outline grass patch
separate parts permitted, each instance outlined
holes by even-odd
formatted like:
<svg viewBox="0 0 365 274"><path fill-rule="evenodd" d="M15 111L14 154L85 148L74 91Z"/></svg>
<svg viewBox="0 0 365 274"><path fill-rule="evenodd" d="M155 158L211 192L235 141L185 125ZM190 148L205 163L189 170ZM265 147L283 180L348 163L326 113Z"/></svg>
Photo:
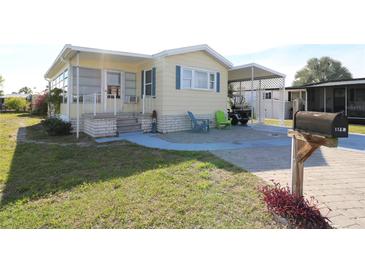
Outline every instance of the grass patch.
<svg viewBox="0 0 365 274"><path fill-rule="evenodd" d="M264 122L266 125L281 126L281 120L277 119L265 119ZM285 127L289 127L289 128L293 126L293 124L292 120L284 120L284 125Z"/></svg>
<svg viewBox="0 0 365 274"><path fill-rule="evenodd" d="M356 133L365 134L365 125L355 125L351 124L353 125L349 125L349 132L354 133Z"/></svg>
<svg viewBox="0 0 365 274"><path fill-rule="evenodd" d="M257 187L260 182L258 178L219 159L209 153L163 151L145 148L125 142L102 145L92 144L88 146L71 145L76 141L68 139L62 140L71 144L67 146L52 144L16 143L16 132L19 127L28 127L32 139L54 141L43 136L38 126L40 118L14 114L0 114L0 193L1 197L0 214L0 228L7 228L268 228L276 226L267 211Z"/></svg>

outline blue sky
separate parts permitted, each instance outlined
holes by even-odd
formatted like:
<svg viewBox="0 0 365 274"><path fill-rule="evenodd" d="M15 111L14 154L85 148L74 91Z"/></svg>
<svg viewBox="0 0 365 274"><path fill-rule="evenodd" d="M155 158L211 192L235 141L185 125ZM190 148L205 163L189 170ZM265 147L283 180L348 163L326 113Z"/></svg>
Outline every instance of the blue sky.
<svg viewBox="0 0 365 274"><path fill-rule="evenodd" d="M291 84L296 71L304 66L307 60L312 57L330 56L339 60L353 72L354 77L365 77L365 36L361 35L364 31L363 8L360 0L347 0L345 5L340 0L307 0L294 5L292 0L261 0L253 1L225 0L224 4L211 0L208 6L206 1L192 0L184 0L184 6L180 0L173 1L159 0L122 1L118 0L103 0L103 3L89 1L86 13L84 1L66 0L61 1L51 0L2 0L0 23L2 27L0 37L0 72L6 80L3 89L7 92L17 91L25 85L41 90L45 87L44 74L66 42L67 43L81 46L150 54L166 49L202 44L207 44L218 52L232 60L236 64L255 62L287 74L287 84ZM332 20L327 24L321 21L322 15L313 20L317 14L330 14L332 18L341 18L341 20ZM50 11L60 11L60 15L55 20L55 13ZM63 14L64 7L71 7ZM67 20L61 18L66 14Z"/></svg>
<svg viewBox="0 0 365 274"><path fill-rule="evenodd" d="M287 75L286 82L287 86L291 85L294 78L295 72L305 66L306 62L309 58L316 57L328 56L340 61L350 70L354 78L365 77L365 45L292 45L288 46L283 46L247 54L243 54L228 56L231 61L236 65L254 62L268 67L283 73Z"/></svg>
<svg viewBox="0 0 365 274"><path fill-rule="evenodd" d="M224 55L236 65L254 62L271 68L287 75L287 86L292 84L295 72L303 67L308 59L312 57L330 56L340 61L352 72L354 77L365 77L365 45L292 45L266 49L255 52L230 55ZM63 44L30 45L22 44L20 45L0 45L0 74L4 77L6 81L3 88L7 94L18 90L24 86L35 87L38 91L45 88L46 83L43 76L63 46ZM121 48L119 50L123 51L125 49Z"/></svg>

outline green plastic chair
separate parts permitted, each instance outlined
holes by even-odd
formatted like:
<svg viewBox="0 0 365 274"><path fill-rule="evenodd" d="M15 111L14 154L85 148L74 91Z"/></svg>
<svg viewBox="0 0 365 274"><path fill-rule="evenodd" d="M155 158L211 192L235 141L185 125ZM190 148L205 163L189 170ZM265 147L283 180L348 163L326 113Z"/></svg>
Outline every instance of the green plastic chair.
<svg viewBox="0 0 365 274"><path fill-rule="evenodd" d="M231 121L227 119L223 111L218 111L215 113L216 123L217 128L223 128L230 127L231 125Z"/></svg>

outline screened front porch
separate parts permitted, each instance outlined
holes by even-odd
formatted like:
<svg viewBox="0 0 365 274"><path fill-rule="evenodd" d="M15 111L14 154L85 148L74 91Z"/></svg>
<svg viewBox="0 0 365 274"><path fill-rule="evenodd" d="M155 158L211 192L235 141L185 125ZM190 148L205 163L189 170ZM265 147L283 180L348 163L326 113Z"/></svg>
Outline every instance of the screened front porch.
<svg viewBox="0 0 365 274"><path fill-rule="evenodd" d="M52 70L61 71L56 76L51 78L49 85L51 89L56 88L62 89L61 117L70 120L80 117L84 114L91 114L96 115L101 113L115 115L122 113L151 113L155 108L155 103L156 95L155 84L156 72L153 67L153 61L150 56L138 54L109 51L75 47L62 51L64 63L58 63L52 66Z"/></svg>

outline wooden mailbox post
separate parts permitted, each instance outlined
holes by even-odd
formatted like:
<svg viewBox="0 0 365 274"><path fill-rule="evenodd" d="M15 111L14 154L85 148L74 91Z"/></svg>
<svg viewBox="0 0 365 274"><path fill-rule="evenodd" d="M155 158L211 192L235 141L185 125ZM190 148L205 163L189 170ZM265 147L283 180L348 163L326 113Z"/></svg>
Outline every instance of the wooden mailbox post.
<svg viewBox="0 0 365 274"><path fill-rule="evenodd" d="M347 118L341 113L332 113L310 112L300 111L295 113L293 130L288 130L288 136L292 137L292 154L291 158L292 178L292 193L303 196L304 164L304 163L320 146L337 147L338 143L338 138L348 137L348 125Z"/></svg>

